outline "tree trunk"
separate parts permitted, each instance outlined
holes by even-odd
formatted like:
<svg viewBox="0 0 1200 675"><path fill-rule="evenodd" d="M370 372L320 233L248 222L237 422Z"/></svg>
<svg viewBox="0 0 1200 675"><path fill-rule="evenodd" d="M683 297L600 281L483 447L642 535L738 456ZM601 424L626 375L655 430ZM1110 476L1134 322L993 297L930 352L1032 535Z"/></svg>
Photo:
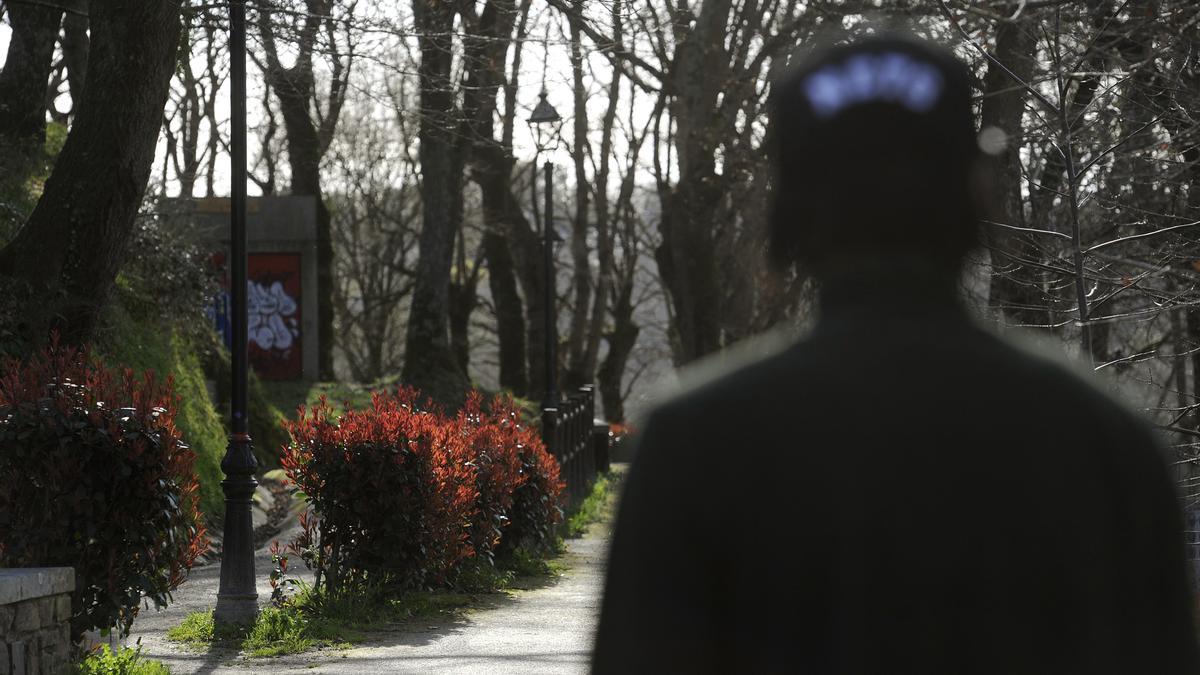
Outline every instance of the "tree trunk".
<svg viewBox="0 0 1200 675"><path fill-rule="evenodd" d="M28 156L34 149L40 149L45 140L46 118L45 96L63 9L22 2L11 2L7 6L11 35L4 67L0 75L0 167L6 171L14 170L6 160L20 156Z"/></svg>
<svg viewBox="0 0 1200 675"><path fill-rule="evenodd" d="M682 180L666 196L660 226L662 242L655 252L655 257L673 308L672 346L677 366L685 364L721 349L721 296L711 220L717 198L699 179Z"/></svg>
<svg viewBox="0 0 1200 675"><path fill-rule="evenodd" d="M462 138L468 141L467 148L473 179L481 189L484 218L487 228L482 244L489 271L489 283L495 305L500 346L500 385L518 394L527 396L544 388L543 364L540 358L544 315L541 276L543 268L538 240L512 193L512 128L514 121L516 88L519 80L521 56L530 0L522 0L520 8L511 0L489 0L477 16L465 9L464 66L466 77L463 93L464 119ZM506 87L501 139L494 138L499 87ZM522 320L522 301L517 292L518 280L528 302L528 334ZM506 78L507 52L512 45L513 72ZM513 42L514 26L519 37Z"/></svg>
<svg viewBox="0 0 1200 675"><path fill-rule="evenodd" d="M421 169L422 227L419 243L419 256L406 337L406 355L402 376L404 380L438 398L452 398L465 392L468 382L452 353L448 336L448 309L451 268L457 225L456 214L461 215L462 187L462 163L456 147L457 125L452 68L454 10L449 4L434 0L415 0L413 4L414 23L419 35L421 62L419 68L420 93L419 156Z"/></svg>
<svg viewBox="0 0 1200 675"><path fill-rule="evenodd" d="M1180 184L1180 192L1186 195L1175 214L1185 222L1200 220L1200 143L1195 134L1194 118L1185 111L1195 110L1200 101L1200 69L1193 67L1180 69L1177 82L1168 87L1163 87L1157 95L1164 99L1157 108L1173 112L1162 117L1162 124L1169 135L1172 147L1177 149L1182 166L1177 179ZM1179 340L1182 344L1176 349L1181 355L1190 351L1190 358L1184 357L1190 364L1190 390L1191 402L1200 401L1200 310L1185 305L1182 309L1185 333ZM1178 264L1185 268L1196 268L1200 263L1200 237L1190 232L1183 235ZM1200 430L1200 410L1196 411L1180 422ZM1185 368L1181 362L1178 368Z"/></svg>
<svg viewBox="0 0 1200 675"><path fill-rule="evenodd" d="M1186 169L1182 178L1186 184L1187 198L1182 215L1189 220L1200 220L1200 144L1192 140L1184 140L1184 146L1181 153ZM1191 354L1191 392L1193 402L1200 401L1200 312L1193 308L1184 309L1186 330ZM1200 238L1190 234L1186 240L1185 255L1193 260L1184 259L1183 264L1191 264L1194 268L1200 261ZM1176 125L1171 120L1172 137L1187 139L1189 125ZM1200 91L1200 73L1193 72L1189 78L1193 91ZM1194 428L1200 429L1200 409L1191 416L1190 421Z"/></svg>
<svg viewBox="0 0 1200 675"><path fill-rule="evenodd" d="M572 223L571 249L573 264L572 282L574 294L574 302L567 342L567 357L562 390L571 391L591 382L594 374L585 361L585 342L592 298L591 291L590 251L587 240L589 229L589 191L585 165L585 153L589 134L583 66L583 54L581 30L577 21L570 21L571 41L570 48L573 84L573 141L572 154L575 182L575 208ZM577 12L582 10L582 0L573 0Z"/></svg>
<svg viewBox="0 0 1200 675"><path fill-rule="evenodd" d="M330 214L324 201L320 172L320 163L330 141L344 97L343 79L349 71L349 60L344 68L336 51L331 51L332 71L328 108L319 126L310 111L314 105L315 81L312 56L324 17L330 13L332 3L319 0L310 0L306 4L308 14L295 39L298 55L292 67L284 68L280 62L269 11L260 11L259 26L267 59L264 73L267 86L275 91L287 136L288 156L291 173L291 194L313 196L316 202L317 262L318 376L322 380L333 380L334 314L334 257Z"/></svg>
<svg viewBox="0 0 1200 675"><path fill-rule="evenodd" d="M448 317L450 336L450 343L456 364L463 373L469 373L470 355L470 349L469 328L470 316L477 304L477 295L475 285L468 282L451 282L449 290L449 298Z"/></svg>
<svg viewBox="0 0 1200 675"><path fill-rule="evenodd" d="M532 395L544 392L546 383L543 353L545 336L544 267L541 243L512 191L511 175L514 162L499 145L484 145L476 146L473 153L474 179L481 189L484 218L490 227L496 227L507 241L525 303L526 336L525 355L528 378L526 393Z"/></svg>
<svg viewBox="0 0 1200 675"><path fill-rule="evenodd" d="M311 79L306 83L297 82L295 78L281 78L273 83L286 131L289 163L291 174L291 195L310 195L315 198L317 243L318 334L319 340L318 375L321 380L330 380L334 378L332 361L334 300L333 295L333 256L331 218L325 203L320 175L321 145L316 129L309 114L311 91Z"/></svg>
<svg viewBox="0 0 1200 675"><path fill-rule="evenodd" d="M673 309L672 333L675 361L680 365L717 351L722 347L721 330L722 320L721 285L716 257L713 216L720 196L716 172L716 143L713 114L723 89L722 81L729 68L724 39L732 4L731 0L709 0L701 6L693 28L684 35L676 49L669 77L669 85L675 93L671 106L676 128L675 143L679 180L662 198L661 243L654 254Z"/></svg>
<svg viewBox="0 0 1200 675"><path fill-rule="evenodd" d="M517 288L517 280L514 270L514 265L507 238L501 234L489 231L484 235L482 244L486 258L489 286L496 314L499 349L499 383L501 388L511 391L517 396L526 396L529 390L525 360L526 348L526 336L522 303Z"/></svg>
<svg viewBox="0 0 1200 675"><path fill-rule="evenodd" d="M595 295L583 359L585 372L592 373L596 371L599 354L599 347L609 310L608 303L611 291L614 262L613 230L610 226L611 211L607 192L612 158L612 142L621 86L620 70L613 68L608 89L608 106L602 119L598 170L595 177L595 212L596 216L598 265ZM613 0L611 10L613 41L620 43L623 39L623 10L620 0ZM621 193L617 203L619 208L627 202L627 190L632 191L634 172L630 171L621 187ZM627 151L630 156L636 156L641 144L640 139Z"/></svg>
<svg viewBox="0 0 1200 675"><path fill-rule="evenodd" d="M984 80L984 94L981 112L981 126L999 128L1007 137L1007 146L991 160L991 169L998 178L996 199L999 212L997 216L1005 225L1025 227L1024 205L1021 190L1022 168L1019 154L1022 136L1022 122L1026 93L1008 74L990 61ZM1007 321L1018 324L1041 324L1047 321L1038 290L1037 281L1026 269L1020 258L1041 256L1038 250L1024 242L1021 237L1001 228L991 228L984 234L991 253L993 274L990 286L989 306L1001 308ZM997 30L995 54L997 59L1024 82L1028 82L1034 65L1030 55L1033 45L1031 33L1026 25L1005 21Z"/></svg>
<svg viewBox="0 0 1200 675"><path fill-rule="evenodd" d="M460 212L456 217L459 223L458 249L459 255L458 272L452 280L449 287L449 324L451 349L460 370L469 376L470 353L470 317L478 303L478 274L484 253L482 248L478 250L475 260L468 266L465 253L464 231L461 227L462 216Z"/></svg>
<svg viewBox="0 0 1200 675"><path fill-rule="evenodd" d="M86 16L74 13L66 13L63 22L63 34L61 46L66 64L67 70L69 92L73 101L81 101L87 70L89 45L88 28L88 20ZM86 10L89 3L84 0L79 3L80 8Z"/></svg>
<svg viewBox="0 0 1200 675"><path fill-rule="evenodd" d="M621 286L613 308L614 329L605 336L608 343L608 351L598 370L598 385L606 421L622 424L625 420L624 399L622 387L622 379L630 355L636 343L640 329L632 320L633 308L631 300L633 287L631 278Z"/></svg>
<svg viewBox="0 0 1200 675"><path fill-rule="evenodd" d="M123 260L125 249L148 180L176 54L181 29L179 0L148 2L133 0L114 0L92 6L90 66L83 97L77 106L76 119L39 202L25 225L0 255L0 271L30 283L35 290L56 290L62 293L54 324L68 343L84 343L93 336L97 319Z"/></svg>

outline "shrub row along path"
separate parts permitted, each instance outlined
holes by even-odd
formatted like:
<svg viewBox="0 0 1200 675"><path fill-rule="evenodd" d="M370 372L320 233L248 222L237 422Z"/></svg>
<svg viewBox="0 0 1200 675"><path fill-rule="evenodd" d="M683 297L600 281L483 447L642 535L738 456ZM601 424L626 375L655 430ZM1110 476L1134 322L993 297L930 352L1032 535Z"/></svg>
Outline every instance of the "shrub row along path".
<svg viewBox="0 0 1200 675"><path fill-rule="evenodd" d="M342 674L377 673L548 673L586 673L599 606L612 509L612 496L604 519L591 525L583 537L567 540L567 553L558 561L566 568L558 578L542 580L527 589L481 596L478 605L455 616L387 626L350 649L326 649L272 658L249 658L226 646L198 652L167 640L164 634L191 612L213 608L219 581L219 564L215 563L194 569L186 582L175 593L175 602L164 611L142 610L128 643L131 647L140 638L144 656L163 661L174 675L199 675L233 673L319 673ZM272 564L266 546L256 553L260 603L271 595L267 575ZM279 541L292 535L285 530Z"/></svg>

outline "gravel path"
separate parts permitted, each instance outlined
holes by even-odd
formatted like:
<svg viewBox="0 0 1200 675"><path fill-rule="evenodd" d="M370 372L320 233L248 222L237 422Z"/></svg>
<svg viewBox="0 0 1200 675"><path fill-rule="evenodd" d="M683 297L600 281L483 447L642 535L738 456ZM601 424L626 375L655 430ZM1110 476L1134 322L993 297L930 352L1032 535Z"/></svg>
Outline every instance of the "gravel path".
<svg viewBox="0 0 1200 675"><path fill-rule="evenodd" d="M371 634L368 640L349 650L330 649L269 659L242 657L236 650L215 648L204 652L190 651L165 639L165 631L179 623L188 613L213 607L219 579L219 566L214 563L194 570L189 580L176 592L176 602L163 612L144 611L135 625L130 644L140 638L145 656L163 661L174 675L262 672L269 673L481 673L496 675L507 673L586 673L602 587L604 557L607 551L608 522L593 524L584 537L567 541L568 551L561 560L567 569L557 580L548 580L542 587L482 597L481 607L470 609L457 618L438 619L439 624L395 625ZM269 597L270 556L265 547L256 554L260 600Z"/></svg>

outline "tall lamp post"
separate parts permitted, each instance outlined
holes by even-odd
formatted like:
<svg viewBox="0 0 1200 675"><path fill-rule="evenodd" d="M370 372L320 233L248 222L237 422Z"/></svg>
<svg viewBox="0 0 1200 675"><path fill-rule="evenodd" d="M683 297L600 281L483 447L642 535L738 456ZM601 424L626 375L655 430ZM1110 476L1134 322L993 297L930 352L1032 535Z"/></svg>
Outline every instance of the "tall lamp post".
<svg viewBox="0 0 1200 675"><path fill-rule="evenodd" d="M557 360L557 348L555 296L554 246L558 239L553 224L553 162L548 158L544 164L544 222L543 233L544 279L545 389L543 401L543 410L556 410L559 402L556 382ZM547 99L547 92L543 89L539 95L539 101L530 115L528 122L532 131L538 154L556 145L561 118Z"/></svg>
<svg viewBox="0 0 1200 675"><path fill-rule="evenodd" d="M247 428L247 265L246 242L246 61L245 0L230 0L231 106L231 241L230 245L232 352L231 436L221 466L226 478L221 483L225 497L225 513L219 589L214 617L215 622L243 624L254 622L258 610L254 567L251 508L253 495L258 484L254 477L257 466Z"/></svg>

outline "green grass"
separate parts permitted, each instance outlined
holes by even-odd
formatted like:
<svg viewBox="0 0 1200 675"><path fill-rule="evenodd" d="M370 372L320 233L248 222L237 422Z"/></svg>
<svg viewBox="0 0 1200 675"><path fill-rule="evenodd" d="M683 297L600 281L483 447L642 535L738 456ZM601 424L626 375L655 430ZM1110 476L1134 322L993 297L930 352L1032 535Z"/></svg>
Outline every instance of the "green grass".
<svg viewBox="0 0 1200 675"><path fill-rule="evenodd" d="M268 657L301 652L323 647L345 648L358 638L359 634L328 620L313 617L295 607L276 608L267 606L260 613L252 626L232 626L215 623L212 610L189 614L180 625L168 630L167 639L198 650L203 650L215 645L242 649L251 657Z"/></svg>
<svg viewBox="0 0 1200 675"><path fill-rule="evenodd" d="M602 519L606 515L604 511L610 494L616 485L611 472L600 474L597 478L590 492L574 513L570 514L566 522L565 530L568 537L580 537L589 525Z"/></svg>
<svg viewBox="0 0 1200 675"><path fill-rule="evenodd" d="M236 639L242 636L244 631L238 627L215 624L212 610L203 612L194 612L188 615L179 625L167 630L167 638L172 641L178 642L189 646L200 647L208 646L214 642L223 642Z"/></svg>
<svg viewBox="0 0 1200 675"><path fill-rule="evenodd" d="M501 591L511 586L516 577L516 573L499 565L494 565L483 559L476 557L463 562L458 572L453 585L457 590L468 593L493 593Z"/></svg>
<svg viewBox="0 0 1200 675"><path fill-rule="evenodd" d="M515 577L554 577L565 571L565 566L555 558L545 558L522 548L516 550L511 556L497 561L497 567L503 570L511 572ZM560 554L565 550L560 538L559 538L556 542L555 551Z"/></svg>
<svg viewBox="0 0 1200 675"><path fill-rule="evenodd" d="M297 407L301 405L310 406L315 404L323 394L335 411L340 411L345 403L349 403L352 408L361 409L369 407L371 403L371 392L395 387L396 383L382 382L368 385L345 382L270 381L261 383L265 398L275 407L289 417L294 417Z"/></svg>
<svg viewBox="0 0 1200 675"><path fill-rule="evenodd" d="M76 672L80 675L170 675L169 669L163 664L156 660L141 658L140 649L123 648L114 654L107 645L103 645L99 651L87 655L77 666Z"/></svg>
<svg viewBox="0 0 1200 675"><path fill-rule="evenodd" d="M252 658L272 657L324 648L345 649L363 640L368 632L381 629L390 624L438 619L453 615L473 602L473 595L461 592L441 591L413 591L391 600L379 593L340 597L336 599L318 598L306 590L281 608L267 607L260 612L254 624L246 627L226 626L214 622L212 611L191 613L181 624L167 631L168 639L196 649L206 649L214 645L240 649Z"/></svg>
<svg viewBox="0 0 1200 675"><path fill-rule="evenodd" d="M268 607L261 611L256 622L240 646L252 657L269 657L302 652L317 648L349 648L352 643L362 641L361 632L355 630L342 619L311 616L295 608L285 606L281 608Z"/></svg>
<svg viewBox="0 0 1200 675"><path fill-rule="evenodd" d="M398 599L391 601L388 610L392 621L401 622L442 618L450 616L471 605L474 599L470 593L447 591L413 591L405 594Z"/></svg>

